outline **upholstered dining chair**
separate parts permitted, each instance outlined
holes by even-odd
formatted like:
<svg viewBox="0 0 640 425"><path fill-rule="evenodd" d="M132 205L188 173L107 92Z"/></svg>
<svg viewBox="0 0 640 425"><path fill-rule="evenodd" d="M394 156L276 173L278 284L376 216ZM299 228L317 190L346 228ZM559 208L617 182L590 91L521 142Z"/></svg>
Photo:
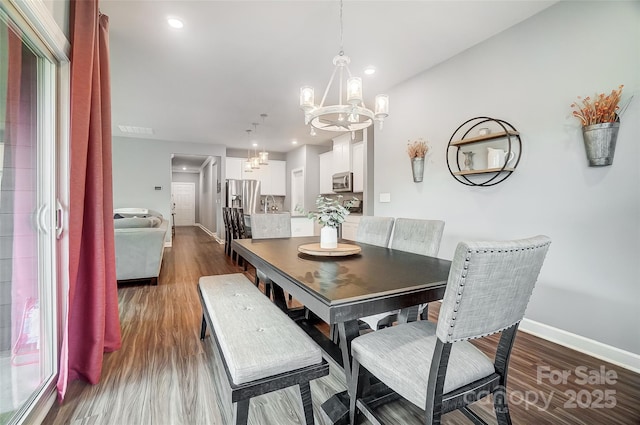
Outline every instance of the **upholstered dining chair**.
<svg viewBox="0 0 640 425"><path fill-rule="evenodd" d="M393 227L394 217L388 217L362 216L357 227L356 238L356 242L365 243L384 247L388 247Z"/></svg>
<svg viewBox="0 0 640 425"><path fill-rule="evenodd" d="M547 236L537 236L528 239L494 242L460 242L455 252L437 323L420 321L397 325L357 337L352 342L353 369L349 386L351 423L355 425L357 412L363 412L372 423L382 423L364 397L364 388L370 373L399 395L424 410L425 424L440 424L442 414L460 409L465 416L477 424L486 424L468 405L492 393L498 425L511 424L506 392L508 364L518 325L522 319L551 241ZM496 333L502 333L493 362L467 340L489 336Z"/></svg>
<svg viewBox="0 0 640 425"><path fill-rule="evenodd" d="M291 215L288 213L266 213L250 214L252 239L265 239L286 238L291 237ZM272 281L260 270L256 269L255 285L258 286L261 280L264 284L265 290L265 295L270 296Z"/></svg>
<svg viewBox="0 0 640 425"><path fill-rule="evenodd" d="M390 245L392 249L400 250L427 256L436 257L438 253L445 225L444 221L437 220L397 218L394 223ZM391 311L393 312L382 313L362 318L360 320L366 323L371 329L376 330L389 326L396 320L398 311ZM427 304L418 305L418 312L424 320L428 313Z"/></svg>

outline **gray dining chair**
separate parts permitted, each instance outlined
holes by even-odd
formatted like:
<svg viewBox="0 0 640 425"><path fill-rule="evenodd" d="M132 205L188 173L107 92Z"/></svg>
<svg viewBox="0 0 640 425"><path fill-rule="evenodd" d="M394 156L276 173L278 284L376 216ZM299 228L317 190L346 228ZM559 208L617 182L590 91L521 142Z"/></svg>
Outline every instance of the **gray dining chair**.
<svg viewBox="0 0 640 425"><path fill-rule="evenodd" d="M426 321L416 321L365 334L354 339L351 345L353 368L349 386L351 423L355 425L358 412L363 412L371 422L380 424L380 420L363 397L368 379L372 374L394 392L423 410L425 424L440 423L442 414L460 409L465 416L477 424L486 424L468 405L492 393L498 425L511 424L506 391L509 358L519 324L523 317L551 241L546 235L521 240L492 242L460 242L455 252L437 323ZM501 333L495 357L493 361L467 340L485 337L496 333Z"/></svg>
<svg viewBox="0 0 640 425"><path fill-rule="evenodd" d="M286 238L291 237L291 215L287 212L282 213L263 213L251 214L250 218L251 224L251 235L252 239L265 239ZM265 294L270 298L272 281L262 272L256 268L255 284L257 287L262 280L265 288Z"/></svg>
<svg viewBox="0 0 640 425"><path fill-rule="evenodd" d="M362 216L357 227L356 238L356 242L359 242L384 247L388 247L391 234L393 228L394 218L388 217Z"/></svg>
<svg viewBox="0 0 640 425"><path fill-rule="evenodd" d="M445 222L440 220L397 218L394 223L390 244L392 249L404 251L427 256L436 257L438 253L443 233ZM376 330L392 325L397 318L398 310L360 318L360 320L368 325L369 328ZM428 313L428 308L427 304L422 304L418 306L417 314L425 320Z"/></svg>

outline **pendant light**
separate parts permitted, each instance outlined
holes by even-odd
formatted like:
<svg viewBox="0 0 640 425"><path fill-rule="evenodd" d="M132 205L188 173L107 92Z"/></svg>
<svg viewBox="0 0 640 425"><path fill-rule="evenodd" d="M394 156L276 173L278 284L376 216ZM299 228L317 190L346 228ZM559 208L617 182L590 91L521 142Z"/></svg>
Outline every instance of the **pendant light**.
<svg viewBox="0 0 640 425"><path fill-rule="evenodd" d="M259 164L262 165L267 165L269 164L268 159L269 153L265 151L264 146L264 140L263 143L263 147L262 151L259 154ZM263 125L264 125L264 121L268 114L264 113L263 113L259 116L261 116L263 121Z"/></svg>
<svg viewBox="0 0 640 425"><path fill-rule="evenodd" d="M251 172L253 171L252 167L252 163L250 155L250 149L248 149L247 158L247 159L244 163L244 172ZM246 130L245 130L247 134L247 139L249 143L250 141L250 134L252 130L248 129Z"/></svg>

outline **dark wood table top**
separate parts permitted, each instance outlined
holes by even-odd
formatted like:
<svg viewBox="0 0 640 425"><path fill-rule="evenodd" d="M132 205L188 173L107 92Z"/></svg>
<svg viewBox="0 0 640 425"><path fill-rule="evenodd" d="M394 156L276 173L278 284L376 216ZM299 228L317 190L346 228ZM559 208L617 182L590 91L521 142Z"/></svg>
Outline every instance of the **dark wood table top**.
<svg viewBox="0 0 640 425"><path fill-rule="evenodd" d="M451 261L360 243L356 244L362 248L361 254L345 257L316 257L298 252L298 246L319 241L318 237L271 239L262 240L240 239L233 241L234 248L239 254L328 323L334 323L441 299L445 288ZM340 243L355 243L342 239Z"/></svg>

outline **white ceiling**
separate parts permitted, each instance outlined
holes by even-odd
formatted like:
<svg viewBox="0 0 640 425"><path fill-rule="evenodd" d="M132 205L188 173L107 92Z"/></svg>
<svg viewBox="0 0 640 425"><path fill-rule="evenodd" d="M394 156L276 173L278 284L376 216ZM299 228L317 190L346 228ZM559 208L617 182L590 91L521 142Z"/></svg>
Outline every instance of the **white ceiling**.
<svg viewBox="0 0 640 425"><path fill-rule="evenodd" d="M251 147L245 130L253 128L252 122L260 123L255 134L260 144L270 151L285 152L293 149L292 142L319 144L328 141L336 133L318 132L318 136L310 136L298 105L299 87L306 84L315 87L317 100L322 95L333 69L332 60L339 50L339 1L311 1L297 0L281 1L145 0L141 1L101 0L101 11L110 17L110 34L113 136L150 138L161 140L218 144L244 149ZM375 94L386 92L398 84L541 11L556 1L364 1L346 0L344 6L344 51L351 59L350 72L363 78L365 103L372 105ZM120 132L120 125L153 128L153 135L131 135ZM170 29L165 19L170 16L180 17L186 25L182 30ZM377 66L377 73L371 76L363 75L363 69L369 65ZM327 103L336 103L337 89L330 92ZM391 98L389 120L393 119L393 98ZM261 113L269 114L263 124Z"/></svg>

